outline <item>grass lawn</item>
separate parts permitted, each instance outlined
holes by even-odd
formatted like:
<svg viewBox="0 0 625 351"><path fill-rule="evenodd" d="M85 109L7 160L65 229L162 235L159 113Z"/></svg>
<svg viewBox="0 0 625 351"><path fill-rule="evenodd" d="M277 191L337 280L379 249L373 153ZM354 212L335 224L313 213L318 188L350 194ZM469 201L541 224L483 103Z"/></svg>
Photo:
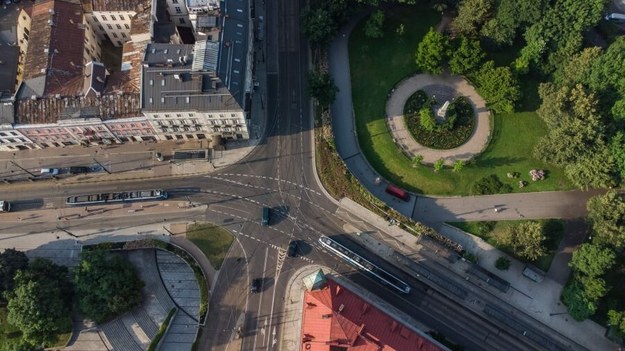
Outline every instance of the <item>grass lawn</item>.
<svg viewBox="0 0 625 351"><path fill-rule="evenodd" d="M224 260L225 256L233 241L234 237L226 230L218 226L204 223L205 224L194 224L187 229L186 237L196 245L205 255L209 260L215 269L219 269Z"/></svg>
<svg viewBox="0 0 625 351"><path fill-rule="evenodd" d="M483 153L464 167L461 172L455 173L448 168L436 174L431 167L421 166L414 169L410 160L402 154L393 141L384 119L384 109L387 96L395 84L403 79L416 73L414 55L417 44L430 27L435 26L440 19L437 13L423 6L397 7L386 14L384 38L371 40L364 35L364 20L355 28L350 38L349 46L353 101L360 147L373 167L385 178L405 188L419 193L443 195L467 195L475 181L491 174L497 174L502 181L511 183L515 192L525 192L572 189L561 170L534 159L532 153L538 139L547 133L546 125L534 112L524 112L496 115L493 119L495 126L491 143ZM536 108L536 90L538 79L530 77L521 82L524 98L519 105L519 111L530 111ZM534 167L548 170L548 177L544 181L533 183L530 179L528 186L519 189L517 185L519 179L529 180L528 171ZM509 180L505 177L508 172L518 172L522 178ZM394 31L401 24L405 24L405 33L401 36ZM514 55L500 54L497 61L511 60Z"/></svg>
<svg viewBox="0 0 625 351"><path fill-rule="evenodd" d="M547 273L564 233L564 221L557 219L547 219L538 221L545 225L545 233L547 237L545 241L545 245L547 249L547 254L532 262L518 257L510 248L499 246L494 238L496 233L510 227L518 224L524 221L506 221L490 222L492 230L485 229L487 222L453 222L449 224L471 234L478 236L493 246L506 253L524 262L530 263Z"/></svg>

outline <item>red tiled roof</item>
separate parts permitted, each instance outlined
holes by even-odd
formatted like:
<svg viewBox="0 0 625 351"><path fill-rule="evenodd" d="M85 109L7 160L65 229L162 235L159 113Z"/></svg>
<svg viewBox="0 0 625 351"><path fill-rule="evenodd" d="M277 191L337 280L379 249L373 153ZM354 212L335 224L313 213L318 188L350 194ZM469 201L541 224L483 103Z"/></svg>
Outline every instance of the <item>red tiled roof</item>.
<svg viewBox="0 0 625 351"><path fill-rule="evenodd" d="M47 96L61 93L71 95L80 92L80 87L76 92L68 90L67 83L76 77L82 75L83 65L84 41L83 12L79 3L73 3L62 0L44 0L35 4L32 9L31 32L24 67L24 80L27 80L46 76L42 95Z"/></svg>
<svg viewBox="0 0 625 351"><path fill-rule="evenodd" d="M444 350L440 346L397 321L343 286L339 285L328 276L327 284L323 289L305 292L303 314L301 351L329 351L333 347L340 347L347 351L427 351Z"/></svg>

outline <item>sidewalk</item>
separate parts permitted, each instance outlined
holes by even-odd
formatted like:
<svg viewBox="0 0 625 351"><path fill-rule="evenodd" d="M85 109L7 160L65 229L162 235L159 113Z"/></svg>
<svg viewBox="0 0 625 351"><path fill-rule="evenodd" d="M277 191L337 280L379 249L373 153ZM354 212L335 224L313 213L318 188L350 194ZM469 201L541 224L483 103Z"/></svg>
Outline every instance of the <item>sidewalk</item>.
<svg viewBox="0 0 625 351"><path fill-rule="evenodd" d="M360 233L352 238L399 267L406 265L399 257L406 257L436 273L428 285L441 278L451 280L452 284L467 289L468 293L464 300L454 296L449 296L469 305L475 294L479 298L486 296L492 303L509 304L517 320L526 320L529 324L534 318L569 339L588 349L595 350L614 350L616 345L604 337L605 328L591 321L577 322L565 313L566 308L560 304L559 297L562 285L548 276L540 283L536 283L522 276L523 265L518 262L513 263L509 271L501 272L497 270L496 275L511 282L512 288L505 292L496 289L485 282L467 274L470 264L462 260L454 261L444 258L444 250L434 252L424 246L421 239L395 226L389 226L388 222L348 199L342 199L337 214L355 224L358 228L350 228ZM490 258L501 255L498 251L491 248L480 253L482 266L490 271L493 266ZM515 307L525 313L514 313ZM446 287L438 286L444 292ZM422 276L418 279L429 279ZM467 286L466 281L472 282ZM397 256L396 251L402 255Z"/></svg>

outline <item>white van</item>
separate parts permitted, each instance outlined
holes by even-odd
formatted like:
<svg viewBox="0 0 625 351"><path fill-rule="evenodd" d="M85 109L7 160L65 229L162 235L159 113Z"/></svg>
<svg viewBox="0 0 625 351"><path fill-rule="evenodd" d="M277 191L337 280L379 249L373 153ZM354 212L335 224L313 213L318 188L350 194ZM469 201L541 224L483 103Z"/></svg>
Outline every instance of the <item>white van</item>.
<svg viewBox="0 0 625 351"><path fill-rule="evenodd" d="M9 212L11 209L11 203L7 201L0 201L0 212Z"/></svg>
<svg viewBox="0 0 625 351"><path fill-rule="evenodd" d="M625 22L625 14L616 13L612 13L605 16L605 20L617 22Z"/></svg>

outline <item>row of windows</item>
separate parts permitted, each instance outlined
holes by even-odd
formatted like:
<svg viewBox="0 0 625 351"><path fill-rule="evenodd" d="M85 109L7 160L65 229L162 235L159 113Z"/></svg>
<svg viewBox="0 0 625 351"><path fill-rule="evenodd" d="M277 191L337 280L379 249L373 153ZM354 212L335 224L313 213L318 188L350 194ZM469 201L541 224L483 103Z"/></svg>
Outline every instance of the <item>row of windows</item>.
<svg viewBox="0 0 625 351"><path fill-rule="evenodd" d="M110 16L111 20L115 21L117 20L116 16L111 14ZM101 15L102 20L104 21L108 21L106 15ZM120 14L118 15L120 19L121 20L125 20L125 19L124 15ZM98 18L95 16L93 16L95 22L98 22Z"/></svg>
<svg viewBox="0 0 625 351"><path fill-rule="evenodd" d="M113 26L111 24L107 24L107 28L110 30L114 30ZM122 30L122 26L120 24L116 24L116 26L118 30ZM105 31L104 27L102 25L98 25L100 31ZM131 27L127 24L124 24L125 28L125 29L129 30L130 28ZM126 38L126 37L125 33L122 32L123 37ZM115 36L115 33L114 34Z"/></svg>
<svg viewBox="0 0 625 351"><path fill-rule="evenodd" d="M208 118L226 118L229 117L225 114L208 114ZM162 116L158 114L153 114L152 117L156 119L163 117L166 118L171 118L174 116L171 114L165 114ZM175 118L180 118L184 117L184 114L180 113L175 114ZM230 113L230 118L236 118L239 116L235 113ZM188 113L188 117L192 117L196 116L192 113Z"/></svg>

